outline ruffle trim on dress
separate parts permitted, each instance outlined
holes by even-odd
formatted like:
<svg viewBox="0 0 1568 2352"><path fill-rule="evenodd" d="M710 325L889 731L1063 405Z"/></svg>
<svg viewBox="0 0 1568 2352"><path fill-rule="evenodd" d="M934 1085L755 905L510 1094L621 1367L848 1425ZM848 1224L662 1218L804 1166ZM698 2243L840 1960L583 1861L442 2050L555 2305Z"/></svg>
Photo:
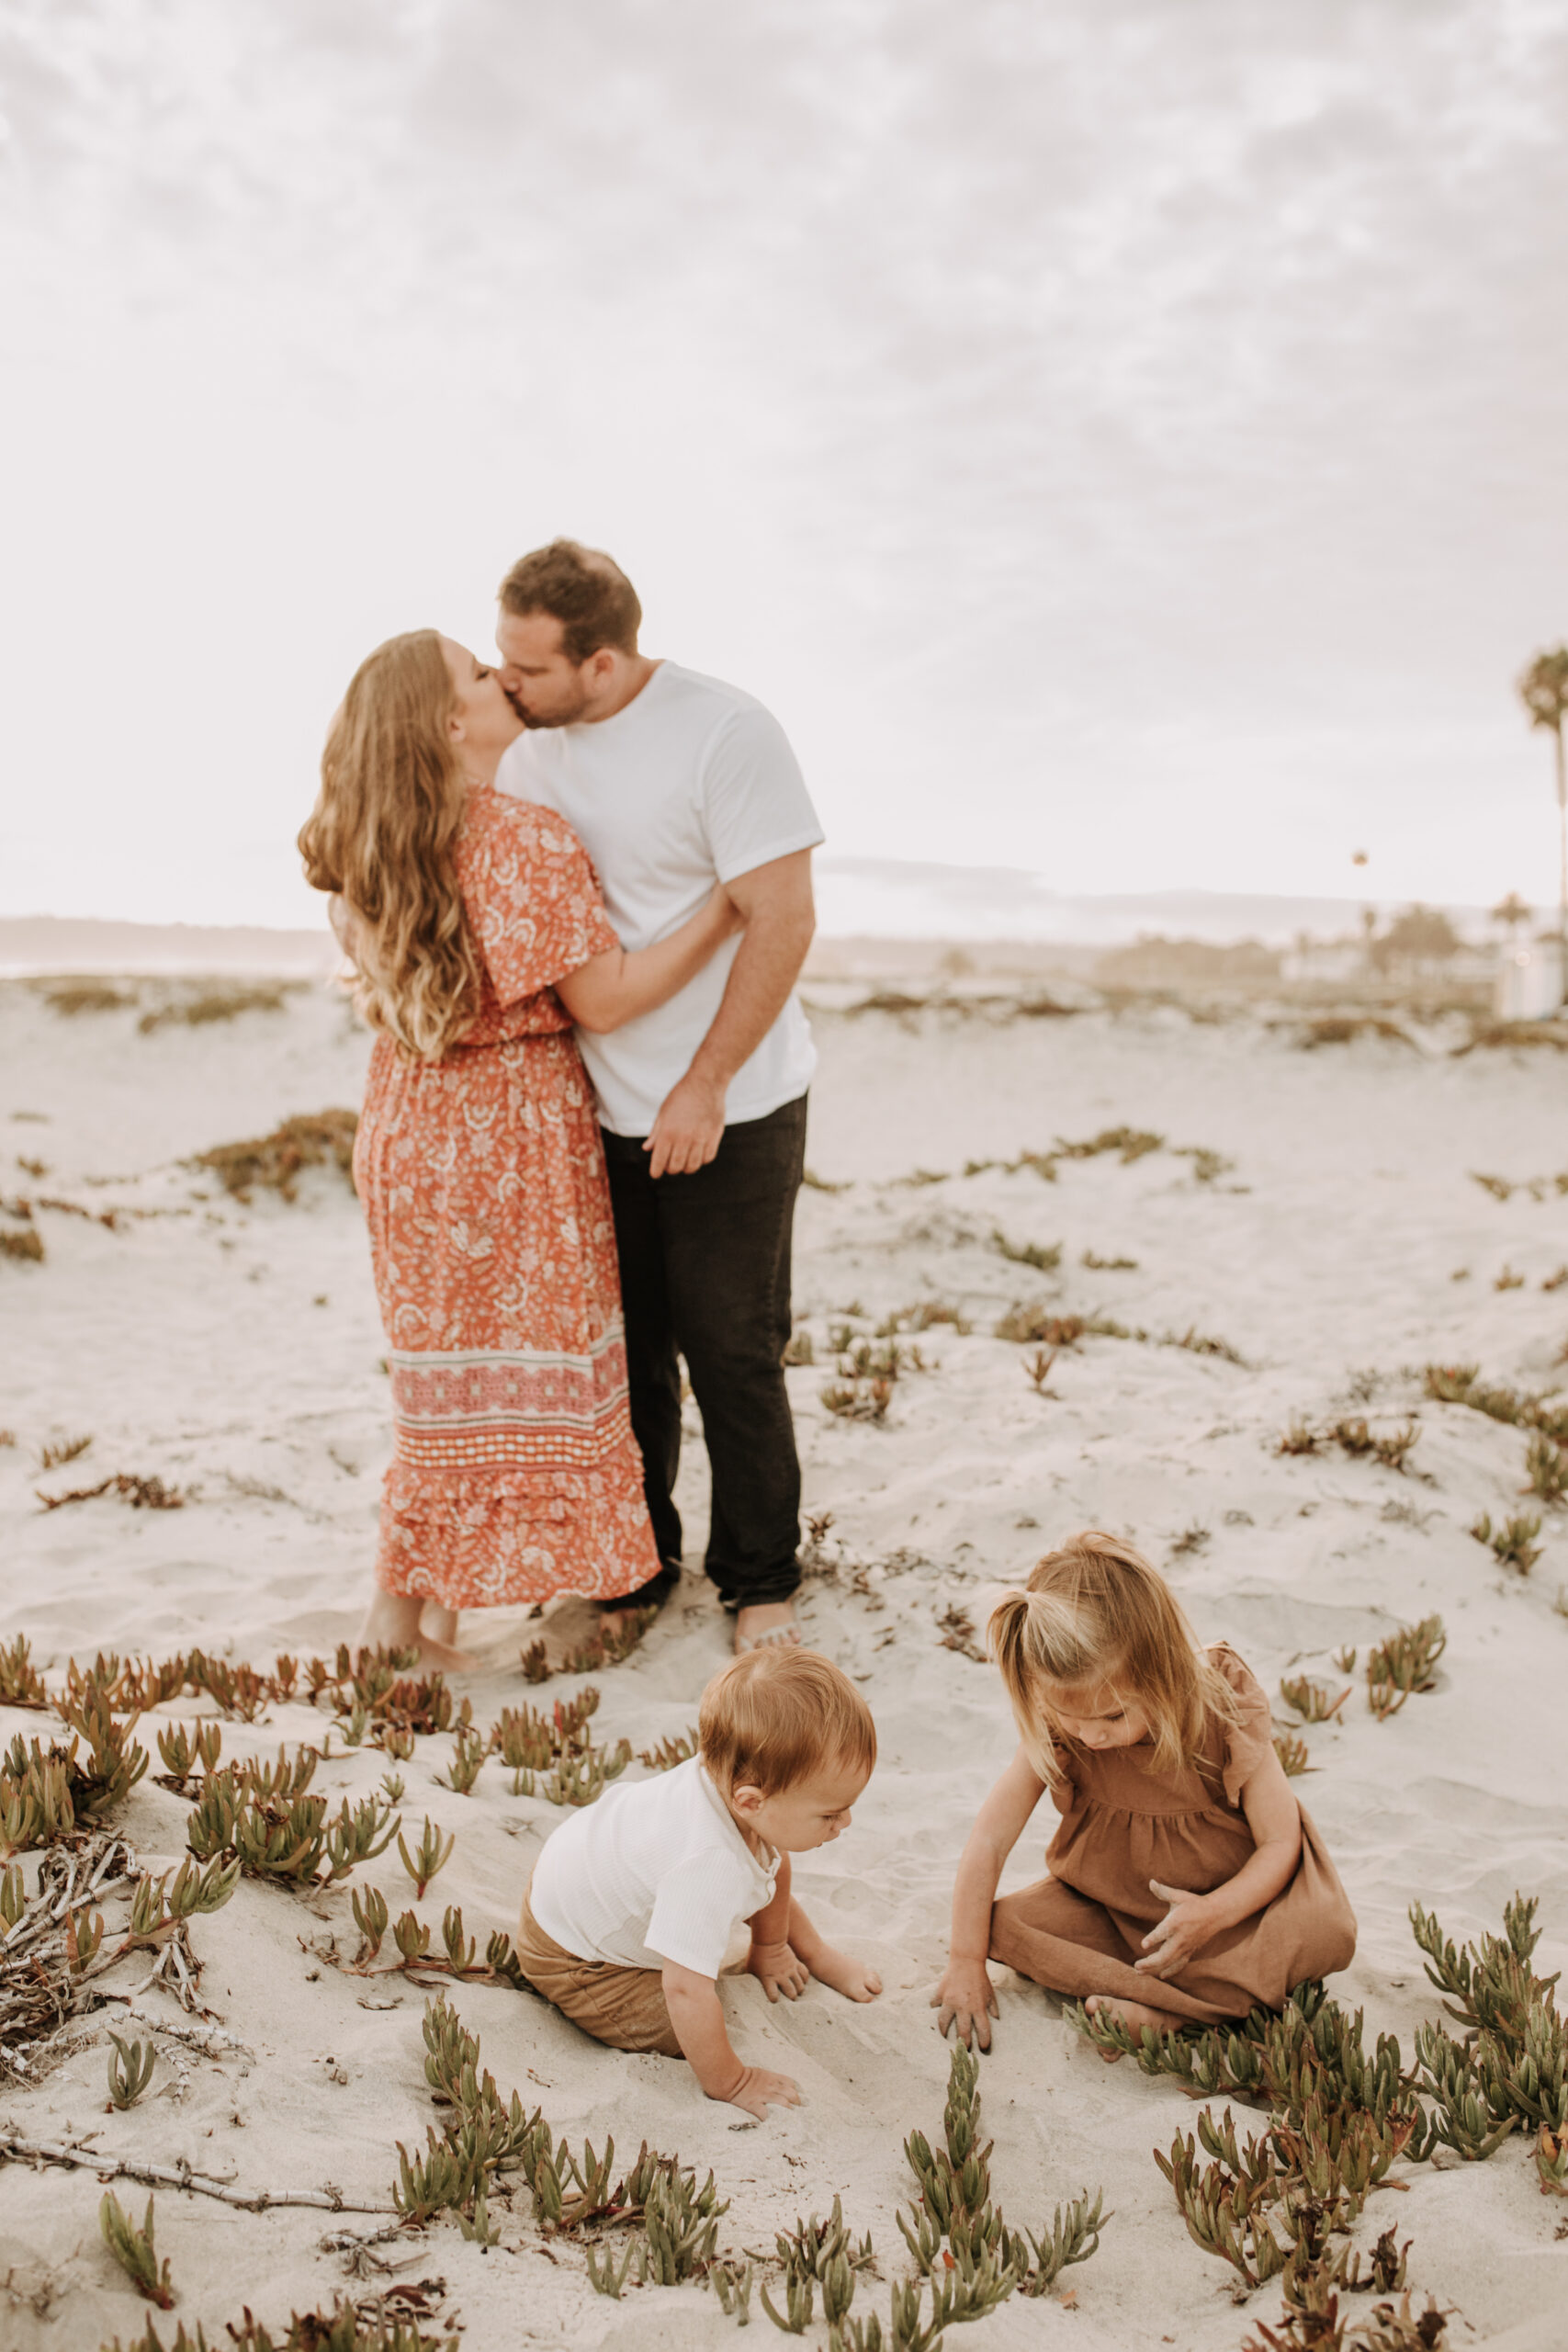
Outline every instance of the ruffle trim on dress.
<svg viewBox="0 0 1568 2352"><path fill-rule="evenodd" d="M390 1592L423 1595L457 1609L546 1601L568 1591L604 1600L624 1595L658 1574L659 1563L641 1488L626 1472L564 1473L557 1469L423 1474L395 1464L388 1474L383 1498L377 1582Z"/></svg>

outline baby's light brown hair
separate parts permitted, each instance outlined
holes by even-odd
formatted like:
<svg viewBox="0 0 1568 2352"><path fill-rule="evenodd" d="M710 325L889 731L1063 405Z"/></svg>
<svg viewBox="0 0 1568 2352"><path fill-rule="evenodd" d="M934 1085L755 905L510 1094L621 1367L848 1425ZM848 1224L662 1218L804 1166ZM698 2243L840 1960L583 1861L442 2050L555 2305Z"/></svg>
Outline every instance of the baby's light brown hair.
<svg viewBox="0 0 1568 2352"><path fill-rule="evenodd" d="M711 1679L703 1694L699 1713L699 1749L704 1765L717 1786L727 1792L743 1784L756 1787L764 1798L775 1795L821 1770L840 1763L870 1772L876 1759L876 1734L870 1710L841 1670L809 1648L774 1647L750 1651L732 1659Z"/></svg>
<svg viewBox="0 0 1568 2352"><path fill-rule="evenodd" d="M1038 1563L1022 1591L1006 1594L988 1620L988 1645L1007 1689L1024 1748L1048 1786L1059 1786L1063 1776L1052 1745L1062 1736L1052 1716L1051 1690L1103 1684L1136 1704L1147 1718L1152 1741L1151 1770L1165 1773L1199 1761L1212 1719L1235 1724L1239 1712L1229 1686L1203 1653L1167 1583L1131 1544L1092 1529L1073 1536Z"/></svg>

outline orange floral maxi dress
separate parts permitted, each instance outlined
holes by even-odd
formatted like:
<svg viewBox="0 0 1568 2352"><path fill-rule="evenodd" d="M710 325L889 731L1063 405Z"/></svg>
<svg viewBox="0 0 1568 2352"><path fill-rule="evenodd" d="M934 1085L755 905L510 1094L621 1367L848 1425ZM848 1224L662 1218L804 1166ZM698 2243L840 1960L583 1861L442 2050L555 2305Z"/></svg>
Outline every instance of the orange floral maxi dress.
<svg viewBox="0 0 1568 2352"><path fill-rule="evenodd" d="M374 1046L354 1157L354 1178L367 1220L392 1386L396 1444L383 1495L377 1580L389 1592L423 1595L454 1609L543 1601L568 1590L606 1600L635 1589L660 1568L631 1427L614 1224L592 1090L552 983L615 945L588 857L571 829L554 813L483 787L471 791L455 849L456 874L483 980L478 1022L437 1063L423 1062L383 1034Z"/></svg>

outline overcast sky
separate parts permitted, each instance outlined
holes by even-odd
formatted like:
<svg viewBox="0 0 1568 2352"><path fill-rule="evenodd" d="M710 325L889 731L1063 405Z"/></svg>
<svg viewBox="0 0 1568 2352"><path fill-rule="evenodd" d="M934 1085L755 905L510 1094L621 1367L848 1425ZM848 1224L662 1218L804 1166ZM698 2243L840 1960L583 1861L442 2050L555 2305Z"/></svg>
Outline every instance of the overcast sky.
<svg viewBox="0 0 1568 2352"><path fill-rule="evenodd" d="M327 718L355 662L385 634L429 622L487 647L495 581L516 554L562 530L612 548L644 595L647 646L759 692L790 728L840 853L1037 870L1058 890L1353 891L1356 848L1380 897L1553 896L1556 822L1547 743L1527 729L1512 682L1533 650L1568 636L1568 10L1555 0L0 0L0 379L5 479L0 521L0 910L292 922L312 916L293 852Z"/></svg>

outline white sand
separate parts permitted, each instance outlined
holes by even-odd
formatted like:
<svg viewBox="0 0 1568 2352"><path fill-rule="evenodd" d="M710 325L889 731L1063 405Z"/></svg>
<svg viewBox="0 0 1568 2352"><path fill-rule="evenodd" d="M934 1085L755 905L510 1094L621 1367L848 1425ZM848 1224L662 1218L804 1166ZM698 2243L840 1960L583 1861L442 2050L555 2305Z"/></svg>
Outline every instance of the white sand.
<svg viewBox="0 0 1568 2352"><path fill-rule="evenodd" d="M883 1760L849 1835L800 1869L800 1889L826 1928L882 1968L885 1998L856 2010L824 1991L773 2012L750 1980L727 1995L741 2051L799 2077L807 2103L747 2132L673 2064L601 2052L530 1998L490 1988L457 1995L491 2070L571 2136L678 2150L732 2196L720 2243L765 2248L775 2227L840 2194L892 2276L907 2267L893 2212L910 2194L902 2135L938 2125L948 2062L926 2006L943 1953L950 1875L973 1811L1011 1744L990 1670L939 1644L937 1615L1023 1573L1051 1538L1089 1522L1130 1532L1170 1574L1204 1637L1230 1636L1267 1684L1436 1608L1450 1630L1438 1690L1380 1725L1357 1689L1342 1726L1307 1733L1318 1771L1300 1785L1342 1870L1362 1925L1358 1961L1333 1990L1403 2039L1435 2008L1404 1916L1418 1898L1457 1936L1494 1927L1515 1888L1540 1894L1545 1967L1568 1962L1562 1718L1568 1623L1551 1605L1568 1568L1560 1515L1532 1577L1503 1577L1466 1527L1518 1507L1523 1433L1421 1398L1420 1366L1466 1358L1518 1385L1551 1386L1568 1301L1539 1285L1568 1253L1563 1202L1489 1198L1466 1171L1542 1177L1567 1161L1556 1057L1447 1053L1450 1036L1304 1054L1256 1019L1207 1026L1160 1010L1057 1021L822 1019L809 1162L849 1190L803 1196L795 1284L819 1362L792 1374L810 1510L834 1516L803 1611L811 1638L861 1679L879 1718ZM260 1665L353 1637L365 1597L388 1434L380 1335L356 1205L335 1176L243 1209L178 1164L182 1155L359 1095L365 1041L325 993L227 1025L137 1035L131 1012L63 1019L16 987L0 994L0 1187L147 1211L113 1230L43 1209L44 1265L0 1264L0 1498L6 1621L51 1668L101 1647L161 1655L198 1643ZM100 2147L231 2173L255 2189L334 2183L358 2202L388 2204L398 2140L423 2143L422 1996L395 1977L365 1984L310 1955L318 1938L353 1952L352 1885L381 1885L395 1914L412 1897L394 1853L310 1906L254 1882L193 1931L209 2003L255 2061L193 2062L183 2105L168 2062L132 2112L106 2115L104 2018L38 2089L0 2093L0 2117L38 2139L98 2131ZM1194 2121L1181 2095L1076 2045L1046 1996L1002 1973L1001 2021L984 2086L996 2193L1015 2223L1100 2183L1114 2213L1098 2257L1068 2276L1077 2303L1012 2303L949 2345L1233 2347L1248 2331L1222 2268L1193 2247L1149 2152ZM1568 2247L1518 2140L1484 2165L1408 2171L1408 2194L1376 2198L1357 2240L1393 2223L1413 2241L1411 2280L1456 2308L1451 2341L1541 2352L1568 2341ZM394 2254L446 2283L469 2347L716 2346L732 2325L699 2289L596 2299L571 2246L544 2250L522 2194L486 2256L445 2222ZM0 2186L0 2342L22 2351L133 2336L147 2316L98 2241L95 2177L7 2167ZM345 2281L313 2211L253 2215L164 2191L157 2220L187 2325L326 2303ZM421 1915L460 1902L470 1933L506 1926L551 1813L491 1763L467 1799L434 1784L452 1743L436 1738L403 1771L410 1827L428 1810L458 1838ZM602 1677L601 1730L642 1744L687 1727L727 1634L700 1575L704 1472L692 1414L688 1581L634 1661ZM976 1331L921 1342L939 1369L900 1381L886 1427L853 1426L823 1411L829 1320L856 1301L873 1323L927 1295L962 1301ZM1010 1299L1050 1296L1155 1332L1219 1334L1247 1363L1103 1339L1058 1358L1044 1401L990 1325ZM1206 1185L1168 1148L1124 1168L1114 1158L908 1188L896 1180L1129 1123L1226 1154L1235 1169ZM1351 1409L1422 1423L1411 1473L1273 1451L1288 1419ZM42 1515L33 1496L122 1470L158 1475L192 1491L182 1512L137 1512L108 1500ZM518 1611L479 1626L491 1668L467 1685L481 1724L521 1696ZM122 1820L144 1860L180 1854L186 1806L144 1781ZM295 1706L223 1734L228 1756L321 1736L326 1717ZM1066 1248L1058 1276L1008 1264L989 1244L993 1231ZM384 1763L367 1751L318 1770L317 1788L368 1792ZM45 1477L35 1456L49 1437L92 1432L85 1455ZM1137 1272L1086 1272L1083 1251L1137 1259ZM1039 1875L1032 1837L1007 1883ZM0 1737L41 1720L0 1710Z"/></svg>

